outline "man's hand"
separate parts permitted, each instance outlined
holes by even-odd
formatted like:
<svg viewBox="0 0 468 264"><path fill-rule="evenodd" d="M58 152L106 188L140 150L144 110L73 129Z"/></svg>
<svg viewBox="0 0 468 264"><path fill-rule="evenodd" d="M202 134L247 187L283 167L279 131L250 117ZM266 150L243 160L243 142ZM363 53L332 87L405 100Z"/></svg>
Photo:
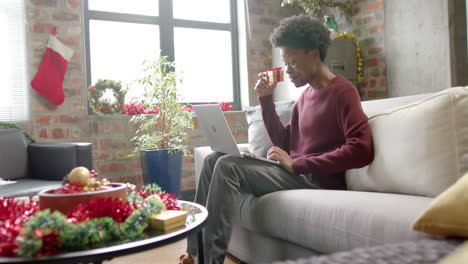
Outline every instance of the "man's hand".
<svg viewBox="0 0 468 264"><path fill-rule="evenodd" d="M269 84L268 83L266 80L266 73L259 73L258 75L258 79L255 86L255 91L258 97L259 96L267 96L273 94L275 88L277 83Z"/></svg>
<svg viewBox="0 0 468 264"><path fill-rule="evenodd" d="M268 150L267 153L267 158L270 159L279 161L282 166L287 170L292 173L294 173L293 166L292 168L293 162L291 158L287 152L278 147L274 146Z"/></svg>

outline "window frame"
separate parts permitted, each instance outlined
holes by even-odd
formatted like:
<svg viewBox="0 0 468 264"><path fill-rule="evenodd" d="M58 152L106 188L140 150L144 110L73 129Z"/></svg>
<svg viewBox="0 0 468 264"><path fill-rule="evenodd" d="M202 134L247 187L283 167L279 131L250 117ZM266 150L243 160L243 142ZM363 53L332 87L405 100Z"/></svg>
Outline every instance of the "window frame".
<svg viewBox="0 0 468 264"><path fill-rule="evenodd" d="M230 4L230 23L224 23L200 21L181 19L177 19L173 17L173 0L159 0L159 16L152 16L113 12L89 10L88 0L84 0L84 20L85 38L86 60L86 78L87 86L91 86L91 68L90 47L89 26L90 20L95 20L132 23L158 25L160 33L160 41L161 55L168 57L170 61L174 61L175 54L174 49L174 28L178 27L187 28L215 30L221 30L231 32L231 45L232 49L231 53L232 59L233 101L231 103L234 110L241 110L240 80L239 45L238 28L237 5L236 0L229 0ZM188 102L193 104L205 102Z"/></svg>

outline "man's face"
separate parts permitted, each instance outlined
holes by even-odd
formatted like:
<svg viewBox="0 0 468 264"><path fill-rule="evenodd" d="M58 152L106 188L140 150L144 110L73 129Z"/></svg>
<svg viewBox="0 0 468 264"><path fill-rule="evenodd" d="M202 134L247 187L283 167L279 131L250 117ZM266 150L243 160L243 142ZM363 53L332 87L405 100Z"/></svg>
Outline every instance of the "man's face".
<svg viewBox="0 0 468 264"><path fill-rule="evenodd" d="M286 73L288 74L291 81L296 87L300 87L310 83L313 79L314 74L317 68L317 59L320 61L318 57L318 50L311 50L307 52L303 49L298 49L286 47L280 47L283 59L286 66Z"/></svg>

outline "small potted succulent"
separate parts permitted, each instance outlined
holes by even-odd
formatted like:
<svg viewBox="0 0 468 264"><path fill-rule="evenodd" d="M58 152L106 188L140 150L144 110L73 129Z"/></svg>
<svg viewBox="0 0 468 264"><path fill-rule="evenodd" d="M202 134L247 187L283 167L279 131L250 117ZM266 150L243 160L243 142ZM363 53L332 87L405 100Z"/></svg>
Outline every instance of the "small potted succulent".
<svg viewBox="0 0 468 264"><path fill-rule="evenodd" d="M167 56L161 56L156 59L146 60L143 64L143 75L136 82L144 88L144 95L142 103L148 111L145 113L133 115L129 122L137 126L137 135L130 140L135 144L135 148L131 156L140 158L142 164L143 178L145 184L151 183L155 183L162 187L165 191L178 195L180 192L180 182L182 162L183 155L190 154L187 143L188 135L188 131L193 128L193 113L189 111L187 106L181 103L181 97L177 91L177 84L183 81L175 72L175 63L168 61Z"/></svg>

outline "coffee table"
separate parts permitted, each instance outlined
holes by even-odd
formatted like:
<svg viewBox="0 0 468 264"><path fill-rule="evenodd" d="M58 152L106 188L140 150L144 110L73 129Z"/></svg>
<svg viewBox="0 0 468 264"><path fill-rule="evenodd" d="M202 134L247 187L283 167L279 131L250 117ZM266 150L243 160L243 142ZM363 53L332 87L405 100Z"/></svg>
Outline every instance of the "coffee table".
<svg viewBox="0 0 468 264"><path fill-rule="evenodd" d="M19 263L24 264L31 263L46 263L51 264L68 263L101 263L105 260L109 260L116 257L140 252L160 247L185 238L189 235L197 233L199 253L199 263L204 263L202 236L201 231L206 221L208 214L207 209L196 203L185 201L179 201L183 210L188 212L186 226L169 233L160 233L154 232L149 234L147 238L142 239L120 244L88 250L65 253L50 256L34 258L12 257L0 257L0 263Z"/></svg>

